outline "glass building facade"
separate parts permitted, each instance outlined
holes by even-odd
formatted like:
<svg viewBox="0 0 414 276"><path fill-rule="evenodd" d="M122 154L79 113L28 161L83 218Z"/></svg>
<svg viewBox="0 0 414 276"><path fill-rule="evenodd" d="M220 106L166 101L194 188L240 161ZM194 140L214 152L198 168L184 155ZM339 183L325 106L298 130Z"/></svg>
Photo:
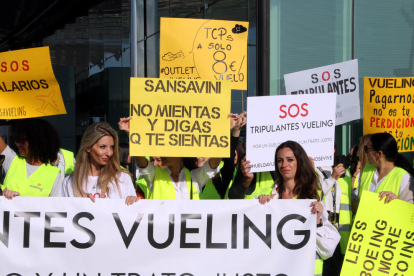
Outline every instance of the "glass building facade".
<svg viewBox="0 0 414 276"><path fill-rule="evenodd" d="M392 77L413 76L414 42L414 2L406 0L389 1L381 0L340 0L336 1L326 0L315 1L301 0L194 0L115 0L67 1L63 4L45 0L36 0L25 6L27 2L18 0L11 3L2 3L15 21L14 25L4 17L4 29L0 29L0 51L43 46L49 46L55 74L60 84L68 114L45 118L53 123L62 135L64 148L76 151L83 133L90 124L97 121L106 121L116 128L119 117L127 117L129 110L129 76L146 77L159 77L159 53L160 33L160 17L195 18L249 21L248 58L248 91L232 90L232 112L240 112L246 108L246 96L275 95L285 95L284 74L354 59L359 61L361 112L362 110L363 76ZM339 154L347 154L351 145L356 144L362 133L362 120L336 127L336 138ZM27 19L20 16L24 11ZM0 127L3 137L5 128Z"/></svg>

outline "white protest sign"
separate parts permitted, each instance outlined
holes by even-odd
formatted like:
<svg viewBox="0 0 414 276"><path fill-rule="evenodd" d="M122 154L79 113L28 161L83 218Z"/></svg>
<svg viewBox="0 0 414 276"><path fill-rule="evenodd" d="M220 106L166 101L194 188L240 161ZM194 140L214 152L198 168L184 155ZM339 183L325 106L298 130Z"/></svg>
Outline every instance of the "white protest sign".
<svg viewBox="0 0 414 276"><path fill-rule="evenodd" d="M248 116L246 132L246 150L247 160L250 160L253 166L251 172L275 171L275 150L282 143L288 140L296 141L303 147L309 156L313 157L316 166L325 166L333 165L335 124L335 110L336 94L332 93L331 94L303 95L299 97L293 95L287 96L273 96L251 97L247 97L247 112Z"/></svg>
<svg viewBox="0 0 414 276"><path fill-rule="evenodd" d="M311 69L284 75L286 91L286 95L304 94L337 93L336 110L335 114L336 118L336 125L340 125L350 121L359 119L361 118L360 111L358 67L358 59Z"/></svg>
<svg viewBox="0 0 414 276"><path fill-rule="evenodd" d="M74 275L125 276L168 275L173 276L220 275L289 275L313 275L316 250L316 215L311 215L309 206L312 200L274 200L262 207L257 200L227 201L141 200L130 207L125 205L124 200L97 199L95 204L88 199L76 198L51 198L17 197L10 201L0 196L0 254L2 258L0 269L3 275L23 276L30 275ZM300 260L300 265L291 265L292 260Z"/></svg>

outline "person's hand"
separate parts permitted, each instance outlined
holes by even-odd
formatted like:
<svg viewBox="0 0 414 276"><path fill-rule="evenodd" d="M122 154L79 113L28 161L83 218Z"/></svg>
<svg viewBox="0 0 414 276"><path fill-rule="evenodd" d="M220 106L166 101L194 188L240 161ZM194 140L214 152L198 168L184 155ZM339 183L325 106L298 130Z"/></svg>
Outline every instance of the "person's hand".
<svg viewBox="0 0 414 276"><path fill-rule="evenodd" d="M315 165L314 160L312 157L308 156L308 158L310 161L313 168L314 169L315 169Z"/></svg>
<svg viewBox="0 0 414 276"><path fill-rule="evenodd" d="M345 173L345 169L343 165L344 164L338 164L333 170L331 176L336 180L338 180L341 175Z"/></svg>
<svg viewBox="0 0 414 276"><path fill-rule="evenodd" d="M320 221L320 218L322 214L324 209L323 204L317 201L315 201L311 203L310 207L312 207L311 212L311 214L317 214L317 223L321 222Z"/></svg>
<svg viewBox="0 0 414 276"><path fill-rule="evenodd" d="M120 120L118 124L119 125L119 129L128 132L130 131L130 120L134 117L129 117L125 118L120 118Z"/></svg>
<svg viewBox="0 0 414 276"><path fill-rule="evenodd" d="M3 196L7 199L11 200L13 198L17 196L20 196L20 193L18 192L14 192L16 191L8 190L6 187L3 191Z"/></svg>
<svg viewBox="0 0 414 276"><path fill-rule="evenodd" d="M384 191L379 194L380 200L380 201L385 197L384 203L386 204L390 202L395 199L399 199L397 198L399 197L392 192L388 191Z"/></svg>
<svg viewBox="0 0 414 276"><path fill-rule="evenodd" d="M244 116L248 113L245 111L244 111L238 116L237 125L236 123L235 128L239 130L245 125L246 125L247 121L246 117Z"/></svg>
<svg viewBox="0 0 414 276"><path fill-rule="evenodd" d="M271 194L273 195L261 195L258 197L259 201L260 204L264 205L264 204L269 202L270 200L274 198L276 194Z"/></svg>
<svg viewBox="0 0 414 276"><path fill-rule="evenodd" d="M95 199L94 196L90 193L86 193L88 194L84 194L82 197L91 199L91 201L95 203Z"/></svg>
<svg viewBox="0 0 414 276"><path fill-rule="evenodd" d="M242 159L241 164L241 170L244 176L245 177L251 180L252 178L253 180L254 174L252 173L250 173L250 171L252 167L250 164L251 161L246 160L246 156Z"/></svg>
<svg viewBox="0 0 414 276"><path fill-rule="evenodd" d="M136 196L127 196L126 201L125 199L125 204L128 205L128 206L133 204L139 200L140 199Z"/></svg>
<svg viewBox="0 0 414 276"><path fill-rule="evenodd" d="M230 118L230 129L232 129L236 126L238 122L239 116L237 113L232 113L228 114L227 118Z"/></svg>

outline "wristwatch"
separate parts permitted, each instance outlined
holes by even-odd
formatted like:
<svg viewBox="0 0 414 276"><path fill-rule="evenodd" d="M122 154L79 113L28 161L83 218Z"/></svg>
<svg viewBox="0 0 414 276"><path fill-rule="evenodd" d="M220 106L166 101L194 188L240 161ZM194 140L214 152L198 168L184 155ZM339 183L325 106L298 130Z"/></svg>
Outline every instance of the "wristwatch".
<svg viewBox="0 0 414 276"><path fill-rule="evenodd" d="M321 221L318 225L317 223L317 228L322 227L323 226L322 219Z"/></svg>

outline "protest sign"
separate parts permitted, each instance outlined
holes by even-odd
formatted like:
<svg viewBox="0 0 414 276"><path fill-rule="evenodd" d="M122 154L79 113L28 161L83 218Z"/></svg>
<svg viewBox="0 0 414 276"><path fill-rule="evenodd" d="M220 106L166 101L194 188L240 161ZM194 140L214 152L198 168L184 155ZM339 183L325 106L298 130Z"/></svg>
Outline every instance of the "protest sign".
<svg viewBox="0 0 414 276"><path fill-rule="evenodd" d="M230 112L231 86L230 81L190 80L176 80L149 78L131 78L130 109L130 114L133 118L130 124L130 156L155 156L196 157L200 156L217 157L230 157L230 122L227 116Z"/></svg>
<svg viewBox="0 0 414 276"><path fill-rule="evenodd" d="M414 77L400 78L388 78L366 77L364 79L363 133L370 134L381 132L385 132L394 136L397 142L398 152L404 152L413 151L414 145L414 118L410 112L411 106L414 102Z"/></svg>
<svg viewBox="0 0 414 276"><path fill-rule="evenodd" d="M0 73L1 77L0 88L0 119L13 119L37 117L61 114L66 114L65 106L63 102L59 85L54 75L52 68L49 51L49 47L43 47L5 52L0 53Z"/></svg>
<svg viewBox="0 0 414 276"><path fill-rule="evenodd" d="M335 114L336 118L336 125L340 125L350 121L360 119L360 106L359 93L358 70L358 59L348 61L298 72L297 72L284 75L286 94L291 95L330 93L337 93L336 104L336 110Z"/></svg>
<svg viewBox="0 0 414 276"><path fill-rule="evenodd" d="M32 275L96 275L104 276L173 275L269 275L313 275L316 250L316 215L311 215L309 206L312 200L274 200L264 206L260 205L257 200L230 201L141 200L129 207L121 200L96 199L95 204L88 199L76 198L52 198L18 197L10 201L0 196L0 253L2 257L1 270L3 275L23 276ZM300 266L291 266L291 260L300 260Z"/></svg>
<svg viewBox="0 0 414 276"><path fill-rule="evenodd" d="M349 240L341 273L341 276L356 275L374 276L385 275L403 276L414 275L414 209L414 205L400 200L394 200L387 204L384 204L384 200L380 201L378 194L367 191L363 192Z"/></svg>
<svg viewBox="0 0 414 276"><path fill-rule="evenodd" d="M247 90L247 43L249 23L245 22L202 19L161 18L160 39L160 52L161 56L160 65L160 78L181 79L231 80L232 84L232 89L240 89Z"/></svg>
<svg viewBox="0 0 414 276"><path fill-rule="evenodd" d="M247 112L248 116L246 132L246 146L247 160L250 160L253 166L251 172L275 171L275 150L282 143L288 140L292 140L300 143L309 156L313 157L316 166L333 165L335 122L335 108L336 94L333 93L329 94L292 96L279 96L247 97Z"/></svg>

